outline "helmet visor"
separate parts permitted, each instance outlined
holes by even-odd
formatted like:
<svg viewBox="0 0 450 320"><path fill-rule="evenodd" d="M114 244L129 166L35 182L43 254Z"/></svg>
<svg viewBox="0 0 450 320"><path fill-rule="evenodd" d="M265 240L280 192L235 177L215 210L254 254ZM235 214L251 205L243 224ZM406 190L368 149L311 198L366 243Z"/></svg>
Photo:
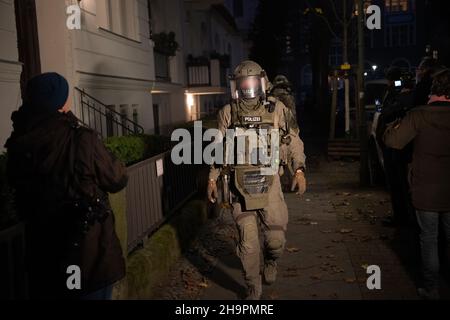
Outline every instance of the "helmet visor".
<svg viewBox="0 0 450 320"><path fill-rule="evenodd" d="M262 95L262 87L261 78L257 76L248 76L250 77L246 77L238 79L237 79L236 83L237 85L237 89L239 93L239 96L244 99L252 99L258 97Z"/></svg>

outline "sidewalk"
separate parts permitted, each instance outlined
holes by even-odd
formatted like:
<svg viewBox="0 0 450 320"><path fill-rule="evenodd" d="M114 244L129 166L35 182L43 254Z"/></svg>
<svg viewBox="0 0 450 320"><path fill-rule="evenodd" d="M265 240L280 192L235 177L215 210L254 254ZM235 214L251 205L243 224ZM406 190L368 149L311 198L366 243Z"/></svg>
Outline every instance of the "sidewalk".
<svg viewBox="0 0 450 320"><path fill-rule="evenodd" d="M329 162L316 158L310 160L308 179L309 190L303 198L291 193L285 195L290 215L289 229L287 235L288 241L285 254L279 261L279 274L277 282L272 286L264 288L263 298L268 299L417 299L415 281L419 272L418 253L413 230L406 230L399 232L394 229L382 227L380 220L391 210L387 193L382 190L358 188L358 162ZM213 221L204 229L195 246L176 266L168 283L161 284L161 299L235 299L242 298L244 291L244 284L239 260L236 256L234 241L236 234L233 222L228 214ZM381 268L381 290L369 290L366 284L367 278L366 267L374 264Z"/></svg>

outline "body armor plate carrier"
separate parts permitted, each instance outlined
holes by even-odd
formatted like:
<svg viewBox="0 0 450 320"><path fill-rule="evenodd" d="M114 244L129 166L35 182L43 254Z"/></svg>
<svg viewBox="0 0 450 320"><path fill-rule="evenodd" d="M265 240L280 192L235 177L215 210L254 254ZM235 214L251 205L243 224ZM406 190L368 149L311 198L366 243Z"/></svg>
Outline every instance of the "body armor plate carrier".
<svg viewBox="0 0 450 320"><path fill-rule="evenodd" d="M268 174L275 160L279 165L279 155L278 146L272 151L270 143L273 132L275 119L274 106L272 104L265 107L255 108L255 110L248 110L240 107L238 103L234 102L231 106L232 123L230 129L234 129L236 134L238 132L244 133L248 130L252 130L258 135L258 145L257 150L251 150L247 140L245 144L245 150L244 163L238 161L239 156L236 153L236 147L235 149L233 163L230 167L231 180L234 180L234 185L243 200L246 211L260 210L268 206L268 196L274 180L274 174L278 174L278 170L272 172L272 174ZM267 142L267 155L270 159L270 164L264 163L255 164L249 162L249 157L256 152L259 156L259 143L261 138ZM260 137L261 132L266 133L266 137ZM233 144L236 146L236 136ZM261 131L259 129L266 129Z"/></svg>

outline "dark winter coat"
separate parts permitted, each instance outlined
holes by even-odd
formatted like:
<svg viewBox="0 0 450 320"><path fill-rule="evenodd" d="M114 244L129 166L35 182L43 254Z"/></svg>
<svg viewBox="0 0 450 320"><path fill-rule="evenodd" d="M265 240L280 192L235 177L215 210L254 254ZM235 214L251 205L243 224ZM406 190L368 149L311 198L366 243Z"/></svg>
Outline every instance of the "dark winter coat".
<svg viewBox="0 0 450 320"><path fill-rule="evenodd" d="M409 112L401 122L389 125L384 135L384 140L387 146L397 149L403 149L409 142L413 141L413 147L412 168L410 178L413 203L416 209L425 211L444 212L450 212L450 103L446 102L437 102L427 106L419 107Z"/></svg>
<svg viewBox="0 0 450 320"><path fill-rule="evenodd" d="M8 178L10 183L16 190L16 203L18 211L27 225L27 265L30 278L30 293L32 298L60 298L75 297L95 291L118 281L125 276L125 265L120 244L115 231L115 223L108 199L107 193L116 193L125 187L128 180L125 167L109 153L95 132L78 125L78 119L70 112L66 114L56 113L45 115L31 115L22 109L13 114L14 131L6 145L8 152ZM80 216L70 216L67 207L80 198L90 201L101 197L107 218L97 221L83 234L78 224L84 220ZM66 281L69 276L66 272L69 265L77 265L81 268L82 291L68 291Z"/></svg>

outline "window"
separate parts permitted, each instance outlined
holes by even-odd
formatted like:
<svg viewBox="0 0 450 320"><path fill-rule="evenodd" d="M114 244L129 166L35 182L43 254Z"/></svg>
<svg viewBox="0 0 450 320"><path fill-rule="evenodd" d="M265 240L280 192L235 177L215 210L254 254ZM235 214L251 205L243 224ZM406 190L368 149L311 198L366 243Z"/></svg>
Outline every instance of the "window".
<svg viewBox="0 0 450 320"><path fill-rule="evenodd" d="M312 66L309 64L303 67L301 72L302 76L302 85L305 86L310 86L312 85L313 77L312 70Z"/></svg>
<svg viewBox="0 0 450 320"><path fill-rule="evenodd" d="M215 46L217 51L221 51L220 48L220 39L218 33L215 33Z"/></svg>
<svg viewBox="0 0 450 320"><path fill-rule="evenodd" d="M191 22L191 12L192 11L188 10L186 12L186 21L184 22L189 23Z"/></svg>
<svg viewBox="0 0 450 320"><path fill-rule="evenodd" d="M366 0L364 3L365 12L366 12L368 7L372 5L372 1L370 0Z"/></svg>
<svg viewBox="0 0 450 320"><path fill-rule="evenodd" d="M415 36L415 26L412 24L400 24L398 25L393 25L385 27L385 45L388 47L402 47L415 45L416 41Z"/></svg>
<svg viewBox="0 0 450 320"><path fill-rule="evenodd" d="M138 126L139 122L139 115L138 110L139 106L135 104L132 107L133 113L134 131L136 134L139 130Z"/></svg>
<svg viewBox="0 0 450 320"><path fill-rule="evenodd" d="M120 105L120 109L121 121L122 127L125 128L127 127L128 111L128 105ZM126 130L122 130L122 131L124 135L126 134Z"/></svg>
<svg viewBox="0 0 450 320"><path fill-rule="evenodd" d="M243 17L244 11L244 9L243 0L234 0L233 5L233 9L235 18L238 18Z"/></svg>
<svg viewBox="0 0 450 320"><path fill-rule="evenodd" d="M205 22L202 22L201 25L201 43L204 44L207 40L207 27Z"/></svg>
<svg viewBox="0 0 450 320"><path fill-rule="evenodd" d="M152 2L151 0L147 0L148 13L149 25L149 38L152 39L153 31L153 17L151 4Z"/></svg>
<svg viewBox="0 0 450 320"><path fill-rule="evenodd" d="M335 66L339 66L343 63L342 50L342 46L339 42L335 41L331 46L330 50L329 61L330 65Z"/></svg>
<svg viewBox="0 0 450 320"><path fill-rule="evenodd" d="M106 121L107 137L111 137L116 135L116 132L114 131L116 122L115 116L114 114L115 110L115 106L113 105L110 105L106 106Z"/></svg>
<svg viewBox="0 0 450 320"><path fill-rule="evenodd" d="M110 31L114 33L134 40L138 40L138 28L137 9L137 4L136 0L129 0L125 1L121 0L97 0L97 18L99 27Z"/></svg>
<svg viewBox="0 0 450 320"><path fill-rule="evenodd" d="M385 3L386 11L390 12L407 11L408 11L409 7L408 0L385 0Z"/></svg>

